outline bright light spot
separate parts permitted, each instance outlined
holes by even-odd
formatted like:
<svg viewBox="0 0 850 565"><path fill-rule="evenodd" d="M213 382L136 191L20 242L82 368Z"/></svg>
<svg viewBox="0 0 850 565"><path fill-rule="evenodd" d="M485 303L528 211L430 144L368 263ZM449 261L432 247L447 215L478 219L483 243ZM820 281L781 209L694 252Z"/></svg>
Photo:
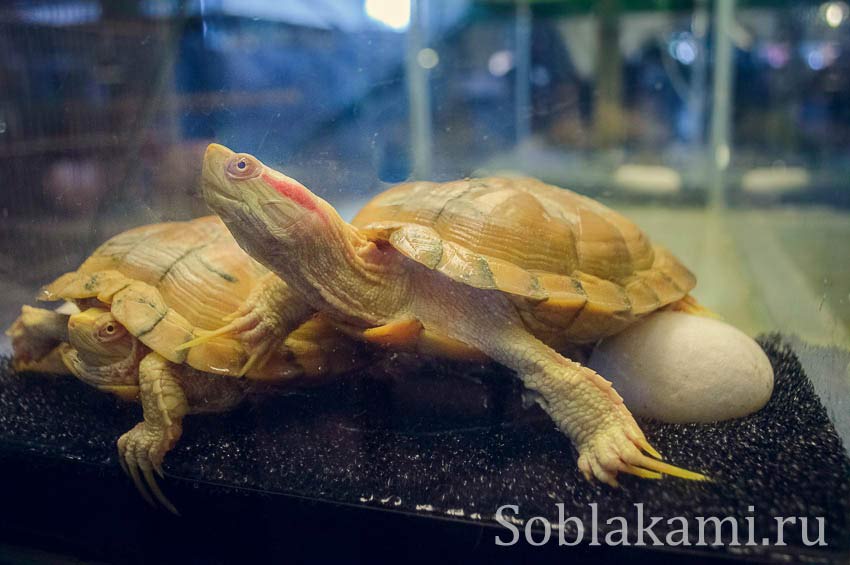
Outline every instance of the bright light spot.
<svg viewBox="0 0 850 565"><path fill-rule="evenodd" d="M695 61L696 57L696 49L692 42L686 41L681 41L676 44L675 51L675 58L684 64L689 65Z"/></svg>
<svg viewBox="0 0 850 565"><path fill-rule="evenodd" d="M761 49L762 56L772 68L777 69L784 67L789 62L791 55L789 47L787 44L779 43L781 44L769 44Z"/></svg>
<svg viewBox="0 0 850 565"><path fill-rule="evenodd" d="M843 14L841 8L835 4L830 4L826 10L825 14L825 18L829 26L834 28L839 26L843 20Z"/></svg>
<svg viewBox="0 0 850 565"><path fill-rule="evenodd" d="M813 70L818 71L830 66L834 63L840 54L840 50L837 44L833 42L824 42L820 43L812 43L804 44L803 48L803 52L807 65Z"/></svg>
<svg viewBox="0 0 850 565"><path fill-rule="evenodd" d="M439 55L434 49L428 48L424 48L417 53L417 61L420 66L425 69L433 69L439 62Z"/></svg>
<svg viewBox="0 0 850 565"><path fill-rule="evenodd" d="M698 46L690 33L680 33L671 41L668 47L669 54L680 62L686 65L692 64L696 59L698 52Z"/></svg>
<svg viewBox="0 0 850 565"><path fill-rule="evenodd" d="M844 20L848 17L848 13L850 13L850 9L846 3L842 1L835 2L830 2L826 3L821 6L821 12L825 21L830 27L835 28L841 25Z"/></svg>
<svg viewBox="0 0 850 565"><path fill-rule="evenodd" d="M816 50L809 53L806 60L808 65L811 69L816 71L824 69L824 58L823 54L819 51Z"/></svg>
<svg viewBox="0 0 850 565"><path fill-rule="evenodd" d="M488 62L488 69L491 74L498 77L504 76L514 67L513 54L511 51L505 50L501 50L492 54Z"/></svg>
<svg viewBox="0 0 850 565"><path fill-rule="evenodd" d="M408 27L410 20L410 0L365 0L365 12L371 18L395 30L401 31Z"/></svg>

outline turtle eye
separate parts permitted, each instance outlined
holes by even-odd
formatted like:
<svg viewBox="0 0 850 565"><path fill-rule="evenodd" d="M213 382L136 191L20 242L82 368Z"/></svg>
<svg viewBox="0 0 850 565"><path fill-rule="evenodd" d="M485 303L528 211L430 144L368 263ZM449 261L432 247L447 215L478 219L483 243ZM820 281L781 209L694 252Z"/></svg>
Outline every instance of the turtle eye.
<svg viewBox="0 0 850 565"><path fill-rule="evenodd" d="M97 330L97 335L100 340L106 342L121 338L126 332L125 328L113 321L108 321Z"/></svg>
<svg viewBox="0 0 850 565"><path fill-rule="evenodd" d="M244 180L256 177L262 172L262 164L252 156L244 154L237 154L231 158L226 167L226 172L229 177L235 180Z"/></svg>

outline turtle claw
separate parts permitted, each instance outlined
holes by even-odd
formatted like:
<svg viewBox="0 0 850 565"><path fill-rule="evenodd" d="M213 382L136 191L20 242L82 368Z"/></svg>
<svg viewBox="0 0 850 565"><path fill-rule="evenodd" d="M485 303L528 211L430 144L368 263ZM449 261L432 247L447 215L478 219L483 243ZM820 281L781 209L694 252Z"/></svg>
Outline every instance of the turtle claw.
<svg viewBox="0 0 850 565"><path fill-rule="evenodd" d="M208 332L178 346L176 350L182 350L197 346L218 336L230 336L240 340L249 355L246 362L239 371L238 376L243 376L253 368L263 366L269 357L278 338L276 324L278 323L275 319L262 316L256 309L243 308L225 318L226 324L220 328Z"/></svg>
<svg viewBox="0 0 850 565"><path fill-rule="evenodd" d="M231 333L229 326L225 326L216 330L202 333L197 337L181 344L174 348L175 351L180 351L192 348L200 345L214 338ZM195 330L200 332L203 330Z"/></svg>
<svg viewBox="0 0 850 565"><path fill-rule="evenodd" d="M646 479L659 479L664 478L662 474L658 472L649 470L626 463L623 472L627 473Z"/></svg>
<svg viewBox="0 0 850 565"><path fill-rule="evenodd" d="M147 425L143 422L136 425L133 429L121 436L118 441L119 461L123 469L133 481L140 494L147 503L156 508L158 503L175 515L180 515L176 508L163 493L156 481L154 472L164 478L161 467L162 458L167 450L168 441L165 434L154 430L149 430Z"/></svg>
<svg viewBox="0 0 850 565"><path fill-rule="evenodd" d="M238 373L239 377L245 376L255 366L260 367L264 366L272 352L271 344L270 340L265 340L260 342L254 351L250 355L248 359Z"/></svg>
<svg viewBox="0 0 850 565"><path fill-rule="evenodd" d="M127 473L131 478L138 491L142 497L151 507L156 508L156 505L150 495L145 488L140 477L138 467L135 461L125 463L124 467Z"/></svg>
<svg viewBox="0 0 850 565"><path fill-rule="evenodd" d="M237 374L237 376L241 377L245 376L248 372L255 364L258 358L258 354L256 353L251 354L246 362L242 367Z"/></svg>
<svg viewBox="0 0 850 565"><path fill-rule="evenodd" d="M653 459L641 454L639 464L642 469L687 480L700 481L710 481L710 478L702 474L678 467Z"/></svg>
<svg viewBox="0 0 850 565"><path fill-rule="evenodd" d="M151 468L144 468L142 471L147 484L157 501L164 507L172 513L179 516L179 513L172 503L168 499L161 490L156 481Z"/></svg>
<svg viewBox="0 0 850 565"><path fill-rule="evenodd" d="M646 439L646 438L641 435L636 441L636 444L644 451L656 459L663 460L662 456Z"/></svg>
<svg viewBox="0 0 850 565"><path fill-rule="evenodd" d="M198 330L199 336L176 347L175 350L179 351L198 346L214 338L222 336L237 334L250 330L259 324L260 319L247 319L251 312L243 307L233 313L221 318L225 325L215 330L210 331Z"/></svg>
<svg viewBox="0 0 850 565"><path fill-rule="evenodd" d="M660 460L661 454L651 446L633 421L617 423L596 431L582 445L578 462L579 468L588 480L597 479L614 487L618 486L616 475L621 472L647 479L659 479L666 475L694 481L707 481L711 479L702 474L668 464Z"/></svg>

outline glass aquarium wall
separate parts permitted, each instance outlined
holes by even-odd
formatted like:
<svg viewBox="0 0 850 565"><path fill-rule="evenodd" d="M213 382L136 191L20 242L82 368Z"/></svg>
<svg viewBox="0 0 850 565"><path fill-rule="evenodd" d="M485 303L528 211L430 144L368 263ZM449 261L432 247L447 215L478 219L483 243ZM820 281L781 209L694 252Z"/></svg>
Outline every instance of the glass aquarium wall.
<svg viewBox="0 0 850 565"><path fill-rule="evenodd" d="M208 214L197 187L204 146L213 140L254 155L312 188L350 218L368 198L392 184L411 179L443 180L484 174L531 175L599 199L632 217L654 240L671 248L697 275L700 300L749 334L780 330L816 344L850 345L850 13L847 2L565 1L350 0L346 1L172 0L6 2L0 9L0 321L5 329L42 284L77 266L102 240L133 225Z"/></svg>

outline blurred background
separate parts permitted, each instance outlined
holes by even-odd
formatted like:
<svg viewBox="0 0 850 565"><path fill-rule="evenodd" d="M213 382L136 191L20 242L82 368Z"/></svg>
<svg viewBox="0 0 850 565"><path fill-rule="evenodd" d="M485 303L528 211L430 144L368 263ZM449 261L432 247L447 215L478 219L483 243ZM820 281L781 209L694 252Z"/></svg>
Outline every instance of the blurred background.
<svg viewBox="0 0 850 565"><path fill-rule="evenodd" d="M814 343L850 347L850 8L846 2L695 0L286 0L45 0L3 2L0 12L0 318L4 329L41 285L76 266L105 238L135 225L207 214L197 186L203 149L212 140L252 154L301 181L350 217L369 197L393 183L414 179L444 180L482 174L532 175L596 198L630 216L658 242L670 247L698 275L697 297L750 334L781 330Z"/></svg>

